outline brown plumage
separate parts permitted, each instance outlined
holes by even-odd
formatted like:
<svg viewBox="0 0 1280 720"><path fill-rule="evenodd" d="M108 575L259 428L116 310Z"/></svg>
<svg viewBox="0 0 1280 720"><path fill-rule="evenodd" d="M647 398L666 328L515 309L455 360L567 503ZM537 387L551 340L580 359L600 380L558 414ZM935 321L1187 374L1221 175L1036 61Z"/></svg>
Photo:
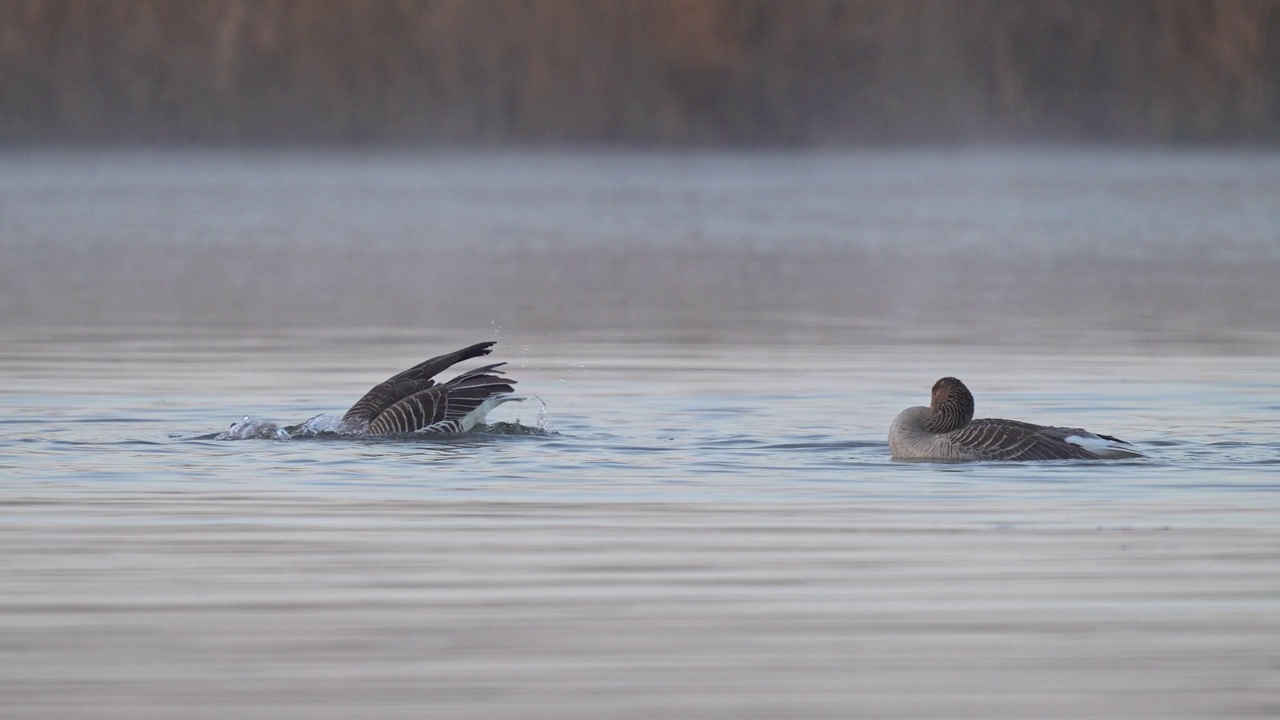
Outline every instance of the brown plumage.
<svg viewBox="0 0 1280 720"><path fill-rule="evenodd" d="M371 389L344 414L343 422L348 432L369 435L413 433L446 434L465 432L483 420L484 413L511 398L515 381L503 377L498 369L506 363L490 364L464 373L443 383L438 383L433 379L436 374L461 361L490 354L495 342L483 342L427 360L380 383Z"/></svg>
<svg viewBox="0 0 1280 720"><path fill-rule="evenodd" d="M1127 458L1142 456L1127 443L1111 436L1094 434L1082 429L1038 425L1007 419L973 419L975 405L973 396L961 381L953 377L945 377L934 383L930 407L912 407L901 412L891 426L889 436L890 449L895 458L909 459L960 460L1000 460L1004 461Z"/></svg>

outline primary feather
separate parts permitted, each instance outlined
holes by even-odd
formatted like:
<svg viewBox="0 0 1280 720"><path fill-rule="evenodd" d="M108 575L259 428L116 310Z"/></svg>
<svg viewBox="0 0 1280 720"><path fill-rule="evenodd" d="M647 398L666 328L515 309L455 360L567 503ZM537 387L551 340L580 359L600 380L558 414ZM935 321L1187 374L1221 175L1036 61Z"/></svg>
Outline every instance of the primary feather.
<svg viewBox="0 0 1280 720"><path fill-rule="evenodd" d="M483 421L489 410L512 398L514 381L502 376L499 369L506 363L495 363L471 370L443 383L436 383L434 376L458 362L490 354L495 342L483 342L427 360L376 385L357 401L344 415L343 422L351 432L368 435L379 435L413 433L446 434L466 432Z"/></svg>

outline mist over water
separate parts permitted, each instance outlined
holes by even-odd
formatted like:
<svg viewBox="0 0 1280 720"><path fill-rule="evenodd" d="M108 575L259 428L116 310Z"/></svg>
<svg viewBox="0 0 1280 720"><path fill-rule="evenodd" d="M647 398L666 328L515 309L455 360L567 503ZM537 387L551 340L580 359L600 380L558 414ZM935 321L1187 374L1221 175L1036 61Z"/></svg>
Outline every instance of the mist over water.
<svg viewBox="0 0 1280 720"><path fill-rule="evenodd" d="M9 151L0 160L0 716L26 717L953 717L1273 717L1280 708L1280 480L1280 409L1275 378L1280 349L1280 154L1242 153L1043 150L649 154L579 151L460 153ZM373 384L428 357L490 338L524 402L501 405L490 420L547 432L479 434L452 441L203 440L247 416L285 425L344 410ZM960 376L975 393L979 415L1083 427L1131 440L1147 457L1134 462L894 463L884 440L891 419L944 375Z"/></svg>
<svg viewBox="0 0 1280 720"><path fill-rule="evenodd" d="M1280 264L1280 155L1254 152L920 151L897 152L632 154L613 152L382 153L248 152L8 154L0 170L0 298L8 323L204 324L254 326L405 325L464 328L490 324L547 331L685 329L714 332L729 325L801 318L910 329L958 323L1017 333L1073 329L1196 334L1280 330L1280 296L1269 290Z"/></svg>

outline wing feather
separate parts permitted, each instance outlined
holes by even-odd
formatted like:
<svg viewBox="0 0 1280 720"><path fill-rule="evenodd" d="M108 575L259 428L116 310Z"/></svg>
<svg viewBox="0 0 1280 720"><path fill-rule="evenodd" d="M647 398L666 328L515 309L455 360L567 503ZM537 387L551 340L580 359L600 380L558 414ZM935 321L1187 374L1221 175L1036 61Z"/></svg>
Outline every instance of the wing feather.
<svg viewBox="0 0 1280 720"><path fill-rule="evenodd" d="M469 416L487 402L491 402L490 407L508 399L514 391L514 381L502 376L499 369L504 363L497 363L472 370L442 384L432 386L397 401L372 420L367 431L369 435L414 433L448 434L465 432L469 428L466 423Z"/></svg>
<svg viewBox="0 0 1280 720"><path fill-rule="evenodd" d="M495 342L489 341L472 345L454 352L431 358L380 383L372 388L345 413L344 420L372 422L396 403L436 386L433 376L461 361L489 354Z"/></svg>
<svg viewBox="0 0 1280 720"><path fill-rule="evenodd" d="M1040 432L1039 426L1017 421L979 419L948 434L948 438L958 446L981 460L1046 460L1069 459L1099 459L1097 455L1056 437Z"/></svg>

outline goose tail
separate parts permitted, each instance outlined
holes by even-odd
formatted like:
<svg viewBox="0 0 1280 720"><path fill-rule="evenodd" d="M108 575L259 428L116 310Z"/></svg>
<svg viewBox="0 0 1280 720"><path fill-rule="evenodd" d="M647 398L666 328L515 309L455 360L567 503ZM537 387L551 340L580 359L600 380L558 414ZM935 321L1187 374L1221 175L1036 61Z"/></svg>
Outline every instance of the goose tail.
<svg viewBox="0 0 1280 720"><path fill-rule="evenodd" d="M1101 458L1115 459L1140 458L1144 456L1128 442L1112 436L1087 433L1079 433L1065 436L1065 442L1081 448Z"/></svg>

